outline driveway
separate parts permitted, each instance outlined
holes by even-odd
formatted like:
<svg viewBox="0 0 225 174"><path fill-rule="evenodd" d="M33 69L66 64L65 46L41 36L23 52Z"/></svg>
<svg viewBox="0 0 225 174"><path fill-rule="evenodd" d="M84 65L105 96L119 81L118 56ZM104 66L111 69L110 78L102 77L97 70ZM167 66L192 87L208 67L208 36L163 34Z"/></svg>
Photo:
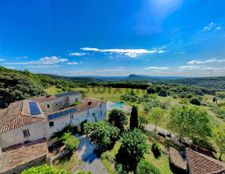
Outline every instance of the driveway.
<svg viewBox="0 0 225 174"><path fill-rule="evenodd" d="M94 152L94 146L90 141L85 135L81 136L78 136L80 140L80 144L76 152L79 159L83 161L83 163L82 170L87 171L91 171L92 173L93 174L108 174L107 170L99 158L97 158L96 154Z"/></svg>

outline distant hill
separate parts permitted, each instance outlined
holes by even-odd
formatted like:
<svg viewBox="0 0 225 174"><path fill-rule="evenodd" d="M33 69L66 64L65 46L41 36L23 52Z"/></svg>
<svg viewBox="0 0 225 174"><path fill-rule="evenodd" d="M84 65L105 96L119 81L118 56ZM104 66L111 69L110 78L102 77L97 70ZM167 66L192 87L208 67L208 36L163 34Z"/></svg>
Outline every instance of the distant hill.
<svg viewBox="0 0 225 174"><path fill-rule="evenodd" d="M194 77L196 78L192 78L178 79L170 82L172 83L176 83L189 85L200 86L212 89L225 90L225 77Z"/></svg>
<svg viewBox="0 0 225 174"><path fill-rule="evenodd" d="M129 76L124 78L124 80L135 80L133 81L138 80L138 81L143 80L158 81L164 81L171 80L182 79L185 77L173 76L152 76L142 75L130 74Z"/></svg>

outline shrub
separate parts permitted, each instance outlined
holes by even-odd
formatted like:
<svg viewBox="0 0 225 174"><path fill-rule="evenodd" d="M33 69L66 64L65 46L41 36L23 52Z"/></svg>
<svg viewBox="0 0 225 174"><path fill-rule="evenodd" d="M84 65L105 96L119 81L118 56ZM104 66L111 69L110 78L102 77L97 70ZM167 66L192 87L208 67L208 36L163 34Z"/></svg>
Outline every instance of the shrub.
<svg viewBox="0 0 225 174"><path fill-rule="evenodd" d="M74 173L76 174L91 174L91 172L89 171L83 171L79 170Z"/></svg>
<svg viewBox="0 0 225 174"><path fill-rule="evenodd" d="M109 120L108 120L110 124L120 129L120 130L124 130L124 124L125 126L128 122L128 120L126 114L121 110L115 109L111 111L109 115Z"/></svg>
<svg viewBox="0 0 225 174"><path fill-rule="evenodd" d="M65 148L71 151L77 149L79 145L80 141L79 139L75 137L70 133L66 132L67 133L64 133L62 138L63 142L63 144L67 147Z"/></svg>
<svg viewBox="0 0 225 174"><path fill-rule="evenodd" d="M161 155L162 151L159 145L160 144L154 143L153 142L152 147L151 149L155 158L159 158Z"/></svg>
<svg viewBox="0 0 225 174"><path fill-rule="evenodd" d="M194 97L193 96L190 100L190 103L196 105L200 105L201 103L201 102L198 98Z"/></svg>
<svg viewBox="0 0 225 174"><path fill-rule="evenodd" d="M109 151L104 152L101 156L101 159L104 159L110 162L111 163L113 163L115 159L115 158L111 152Z"/></svg>
<svg viewBox="0 0 225 174"><path fill-rule="evenodd" d="M138 164L136 171L136 174L160 174L160 173L159 169L154 166L146 161L145 160L141 160Z"/></svg>
<svg viewBox="0 0 225 174"><path fill-rule="evenodd" d="M135 171L136 169L136 167L139 162L144 156L144 155L147 151L147 144L145 135L138 129L134 129L134 130L127 132L122 135L122 143L119 150L117 156L116 154L116 158L117 162L123 164L123 167L128 171L130 170Z"/></svg>
<svg viewBox="0 0 225 174"><path fill-rule="evenodd" d="M163 89L159 91L158 95L162 97L166 97L167 95L167 94L166 90Z"/></svg>
<svg viewBox="0 0 225 174"><path fill-rule="evenodd" d="M69 172L67 172L63 170L54 168L53 166L45 165L40 165L42 166L34 167L30 168L23 171L22 172L21 174L72 174Z"/></svg>

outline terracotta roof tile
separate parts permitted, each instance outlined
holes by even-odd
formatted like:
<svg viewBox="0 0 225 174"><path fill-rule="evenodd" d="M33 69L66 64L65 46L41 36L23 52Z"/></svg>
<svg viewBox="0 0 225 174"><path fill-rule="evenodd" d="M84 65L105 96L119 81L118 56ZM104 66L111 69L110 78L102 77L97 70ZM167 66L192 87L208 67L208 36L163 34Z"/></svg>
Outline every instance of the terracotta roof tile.
<svg viewBox="0 0 225 174"><path fill-rule="evenodd" d="M37 122L44 121L42 122L47 122L47 120L45 117L35 116L29 116L29 111L23 111L22 113L23 107L23 103L27 101L24 100L22 101L15 102L10 104L9 107L0 111L0 133L21 127L25 125L31 124ZM26 113L28 115L22 115Z"/></svg>
<svg viewBox="0 0 225 174"><path fill-rule="evenodd" d="M40 140L30 143L16 146L9 148L2 152L2 156L0 158L0 173L4 173L4 172L12 169L20 165L25 164L40 157L44 156L48 154L48 149L47 144L45 140Z"/></svg>
<svg viewBox="0 0 225 174"><path fill-rule="evenodd" d="M186 154L189 170L190 170L192 174L221 174L225 173L225 165L224 163L219 161L215 159L199 153L192 150L188 148L186 150Z"/></svg>

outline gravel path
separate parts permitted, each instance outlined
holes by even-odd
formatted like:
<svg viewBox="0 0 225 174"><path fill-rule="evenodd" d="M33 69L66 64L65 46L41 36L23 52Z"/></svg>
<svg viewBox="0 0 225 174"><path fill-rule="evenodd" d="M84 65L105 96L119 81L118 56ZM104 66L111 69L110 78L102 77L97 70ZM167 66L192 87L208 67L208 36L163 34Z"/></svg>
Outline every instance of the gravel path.
<svg viewBox="0 0 225 174"><path fill-rule="evenodd" d="M94 152L94 146L89 140L86 136L81 136L80 138L79 136L80 142L80 144L76 152L77 152L78 158L83 161L83 163L82 170L89 171L93 172L91 173L94 174L108 174L107 170L99 158L97 158L96 154Z"/></svg>

